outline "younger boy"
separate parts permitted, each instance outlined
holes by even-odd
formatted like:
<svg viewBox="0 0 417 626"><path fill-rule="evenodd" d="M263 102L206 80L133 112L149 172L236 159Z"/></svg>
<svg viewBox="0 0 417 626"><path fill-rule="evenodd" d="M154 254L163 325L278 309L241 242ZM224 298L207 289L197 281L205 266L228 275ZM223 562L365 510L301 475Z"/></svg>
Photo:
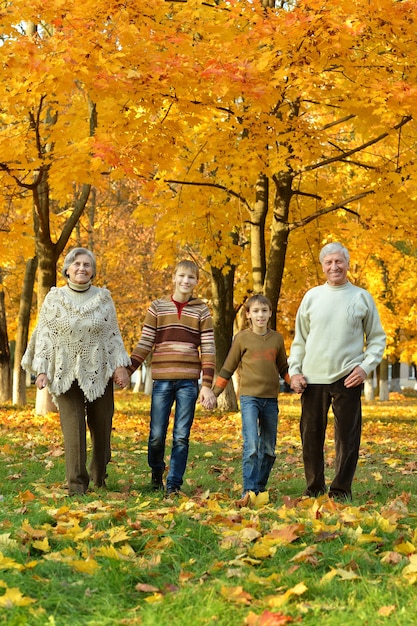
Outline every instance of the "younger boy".
<svg viewBox="0 0 417 626"><path fill-rule="evenodd" d="M175 410L173 430L173 441L166 487L167 495L172 495L178 493L182 484L188 456L189 438L199 391L199 379L202 372L202 385L199 400L207 409L215 406L216 400L211 389L215 365L215 350L213 326L210 312L207 306L201 299L193 297L192 293L198 281L199 274L197 265L193 261L182 260L177 265L173 274L174 292L172 296L166 296L152 302L147 311L140 339L131 356L132 365L128 368L131 373L141 365L152 350L151 368L153 381L150 428L148 444L148 462L152 472L152 486L154 490L164 489L163 476L166 467L164 460L166 437L171 409L175 401Z"/></svg>
<svg viewBox="0 0 417 626"><path fill-rule="evenodd" d="M215 397L220 395L239 365L240 381L240 402L242 422L243 450L242 462L243 488L242 500L251 491L257 494L265 490L276 457L275 450L278 422L278 397L280 376L289 382L287 359L282 335L267 327L272 313L272 307L269 299L262 295L254 295L245 303L246 313L250 328L237 333L213 389Z"/></svg>

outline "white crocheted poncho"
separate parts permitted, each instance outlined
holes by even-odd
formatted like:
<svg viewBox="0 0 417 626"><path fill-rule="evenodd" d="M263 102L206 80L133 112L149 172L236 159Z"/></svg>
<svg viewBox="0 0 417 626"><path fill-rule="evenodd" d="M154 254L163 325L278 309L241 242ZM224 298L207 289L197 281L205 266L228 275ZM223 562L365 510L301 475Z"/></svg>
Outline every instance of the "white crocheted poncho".
<svg viewBox="0 0 417 626"><path fill-rule="evenodd" d="M41 308L37 325L33 333L21 363L24 369L34 374L46 373L48 381L48 389L56 404L56 397L68 391L75 379L88 400L92 401L103 395L108 382L117 367L130 365L130 359L124 347L123 342L118 326L115 308L110 292L105 288L91 286L87 292L73 293L67 286L59 288L53 287L47 295Z"/></svg>

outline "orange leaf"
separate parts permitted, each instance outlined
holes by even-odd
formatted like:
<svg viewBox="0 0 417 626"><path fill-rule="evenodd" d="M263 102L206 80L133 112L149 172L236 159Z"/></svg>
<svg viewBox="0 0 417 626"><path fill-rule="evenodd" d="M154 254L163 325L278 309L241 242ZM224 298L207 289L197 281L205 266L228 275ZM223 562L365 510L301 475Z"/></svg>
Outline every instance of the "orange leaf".
<svg viewBox="0 0 417 626"><path fill-rule="evenodd" d="M268 611L264 611L261 615L257 615L251 611L247 616L244 621L245 626L280 626L288 623L293 621L292 617L285 615L281 613L276 613Z"/></svg>
<svg viewBox="0 0 417 626"><path fill-rule="evenodd" d="M385 606L381 607L378 611L378 615L380 615L386 617L390 615L396 610L396 606L394 605L388 605L390 606Z"/></svg>
<svg viewBox="0 0 417 626"><path fill-rule="evenodd" d="M19 497L22 502L26 502L34 500L36 496L31 492L28 490L19 493Z"/></svg>

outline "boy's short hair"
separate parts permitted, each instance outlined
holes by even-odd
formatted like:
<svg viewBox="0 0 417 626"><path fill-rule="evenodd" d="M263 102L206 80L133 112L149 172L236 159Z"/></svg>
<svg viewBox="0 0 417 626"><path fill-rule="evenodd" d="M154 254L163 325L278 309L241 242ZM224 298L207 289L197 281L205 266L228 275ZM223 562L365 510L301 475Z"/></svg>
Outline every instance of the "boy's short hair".
<svg viewBox="0 0 417 626"><path fill-rule="evenodd" d="M267 305L272 312L272 305L270 301L267 297L262 294L256 294L252 296L245 302L245 308L247 312L249 312L251 305L257 302L262 305Z"/></svg>
<svg viewBox="0 0 417 626"><path fill-rule="evenodd" d="M192 271L196 276L198 280L199 276L199 271L198 267L194 261L188 260L182 260L176 264L174 271L175 275L179 269L183 269L185 270Z"/></svg>

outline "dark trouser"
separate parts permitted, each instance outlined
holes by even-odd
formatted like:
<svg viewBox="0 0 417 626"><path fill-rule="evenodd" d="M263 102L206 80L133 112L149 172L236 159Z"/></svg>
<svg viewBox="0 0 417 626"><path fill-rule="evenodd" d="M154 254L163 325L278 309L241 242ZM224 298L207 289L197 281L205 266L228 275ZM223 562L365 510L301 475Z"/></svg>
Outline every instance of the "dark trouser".
<svg viewBox="0 0 417 626"><path fill-rule="evenodd" d="M106 468L111 456L111 433L114 408L113 381L110 379L103 395L92 402L87 401L76 380L67 392L57 397L60 414L60 421L64 439L66 470L69 494L85 493L88 488L90 476L95 485L99 487L105 485ZM90 475L87 471L86 465L87 459L86 436L86 416L92 444L92 456L89 468Z"/></svg>
<svg viewBox="0 0 417 626"><path fill-rule="evenodd" d="M307 486L306 493L311 496L326 492L326 488L324 472L324 445L329 406L332 406L334 417L334 432L336 457L335 466L335 476L330 486L329 495L351 497L351 487L356 469L359 453L362 420L361 409L361 396L362 386L347 389L344 385L345 377L331 384L309 384L301 396L302 411L300 428L303 451L304 468Z"/></svg>

